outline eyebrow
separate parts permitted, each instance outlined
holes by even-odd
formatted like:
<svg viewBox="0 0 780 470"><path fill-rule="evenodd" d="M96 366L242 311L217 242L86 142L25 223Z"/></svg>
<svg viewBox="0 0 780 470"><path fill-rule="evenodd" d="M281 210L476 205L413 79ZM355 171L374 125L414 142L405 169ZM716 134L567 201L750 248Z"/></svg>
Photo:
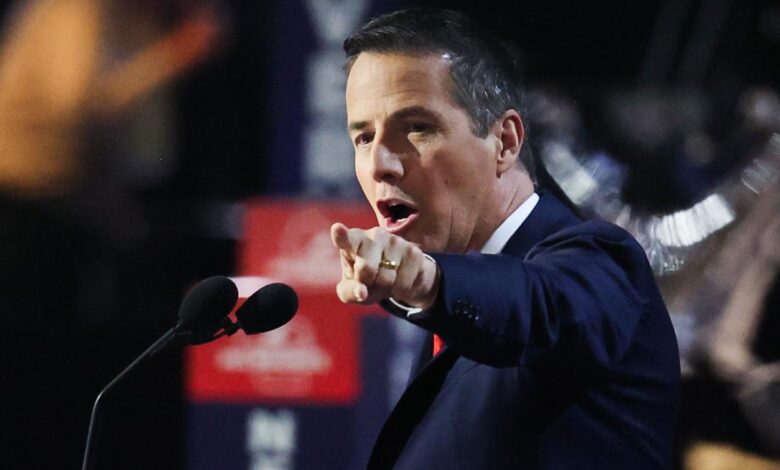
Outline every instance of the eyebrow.
<svg viewBox="0 0 780 470"><path fill-rule="evenodd" d="M391 114L390 119L396 120L400 120L411 117L418 116L439 121L443 119L442 115L437 112L419 105L403 108ZM348 124L348 131L355 131L360 130L370 125L370 121L356 121Z"/></svg>
<svg viewBox="0 0 780 470"><path fill-rule="evenodd" d="M357 121L359 122L355 122L349 123L348 127L348 131L357 131L362 129L368 126L370 122L366 121Z"/></svg>

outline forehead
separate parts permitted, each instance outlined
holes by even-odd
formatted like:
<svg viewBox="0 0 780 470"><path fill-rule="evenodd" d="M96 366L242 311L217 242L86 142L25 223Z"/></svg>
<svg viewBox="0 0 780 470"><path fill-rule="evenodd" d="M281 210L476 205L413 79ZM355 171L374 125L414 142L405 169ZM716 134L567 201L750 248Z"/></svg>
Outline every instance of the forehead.
<svg viewBox="0 0 780 470"><path fill-rule="evenodd" d="M366 119L370 117L362 114L380 112L390 114L393 110L409 106L423 106L428 107L455 106L451 94L450 62L446 56L433 54L412 55L397 53L386 53L364 52L359 55L351 68L347 83L346 94L347 114L350 119Z"/></svg>

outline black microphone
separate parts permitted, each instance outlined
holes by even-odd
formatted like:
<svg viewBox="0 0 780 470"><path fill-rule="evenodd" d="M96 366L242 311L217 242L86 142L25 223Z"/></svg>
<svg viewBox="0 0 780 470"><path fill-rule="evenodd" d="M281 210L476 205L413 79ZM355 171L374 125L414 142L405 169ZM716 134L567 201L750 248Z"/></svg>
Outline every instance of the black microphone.
<svg viewBox="0 0 780 470"><path fill-rule="evenodd" d="M182 302L178 313L179 319L176 325L169 330L105 386L97 396L93 406L87 438L83 462L82 470L88 470L90 466L90 461L97 414L102 396L145 359L157 353L174 339L178 337L185 337L193 344L198 344L215 339L214 334L221 327L222 323L235 305L238 297L238 290L234 283L225 276L213 276L198 283L188 292Z"/></svg>
<svg viewBox="0 0 780 470"><path fill-rule="evenodd" d="M178 315L180 319L174 328L179 334L184 335L189 343L195 345L206 343L217 338L214 334L222 327L222 322L234 307L238 298L238 290L235 284L229 278L222 276L213 276L200 282L186 295L181 304Z"/></svg>
<svg viewBox="0 0 780 470"><path fill-rule="evenodd" d="M294 290L288 285L281 283L273 283L263 287L251 295L237 310L235 314L238 321L234 323L228 318L222 319L223 334L232 335L239 329L243 329L246 335L250 335L270 331L282 326L291 320L298 308L298 297Z"/></svg>

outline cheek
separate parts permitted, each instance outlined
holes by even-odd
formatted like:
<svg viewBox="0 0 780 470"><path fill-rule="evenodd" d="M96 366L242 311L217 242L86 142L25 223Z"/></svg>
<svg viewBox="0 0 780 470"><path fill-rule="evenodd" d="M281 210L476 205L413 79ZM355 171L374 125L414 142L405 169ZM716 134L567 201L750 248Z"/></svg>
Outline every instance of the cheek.
<svg viewBox="0 0 780 470"><path fill-rule="evenodd" d="M368 197L372 196L374 192L374 184L373 179L364 167L357 160L355 163L355 172L358 182L367 198Z"/></svg>
<svg viewBox="0 0 780 470"><path fill-rule="evenodd" d="M375 183L372 177L365 172L361 170L360 166L356 163L355 170L358 182L365 197L374 212L379 224L383 223L384 219L374 204L376 198L375 195Z"/></svg>

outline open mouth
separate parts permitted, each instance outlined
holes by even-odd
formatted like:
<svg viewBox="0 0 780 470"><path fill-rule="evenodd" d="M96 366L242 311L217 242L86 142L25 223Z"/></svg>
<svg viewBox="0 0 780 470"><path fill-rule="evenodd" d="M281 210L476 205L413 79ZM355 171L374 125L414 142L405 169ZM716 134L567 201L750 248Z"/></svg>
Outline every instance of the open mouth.
<svg viewBox="0 0 780 470"><path fill-rule="evenodd" d="M408 218L411 214L416 212L415 210L408 206L404 204L396 204L389 206L388 210L390 218L393 222L396 222Z"/></svg>
<svg viewBox="0 0 780 470"><path fill-rule="evenodd" d="M377 202L377 206L379 211L385 219L386 228L392 233L398 231L412 221L418 213L418 209L412 205L403 201L397 200L385 200Z"/></svg>

